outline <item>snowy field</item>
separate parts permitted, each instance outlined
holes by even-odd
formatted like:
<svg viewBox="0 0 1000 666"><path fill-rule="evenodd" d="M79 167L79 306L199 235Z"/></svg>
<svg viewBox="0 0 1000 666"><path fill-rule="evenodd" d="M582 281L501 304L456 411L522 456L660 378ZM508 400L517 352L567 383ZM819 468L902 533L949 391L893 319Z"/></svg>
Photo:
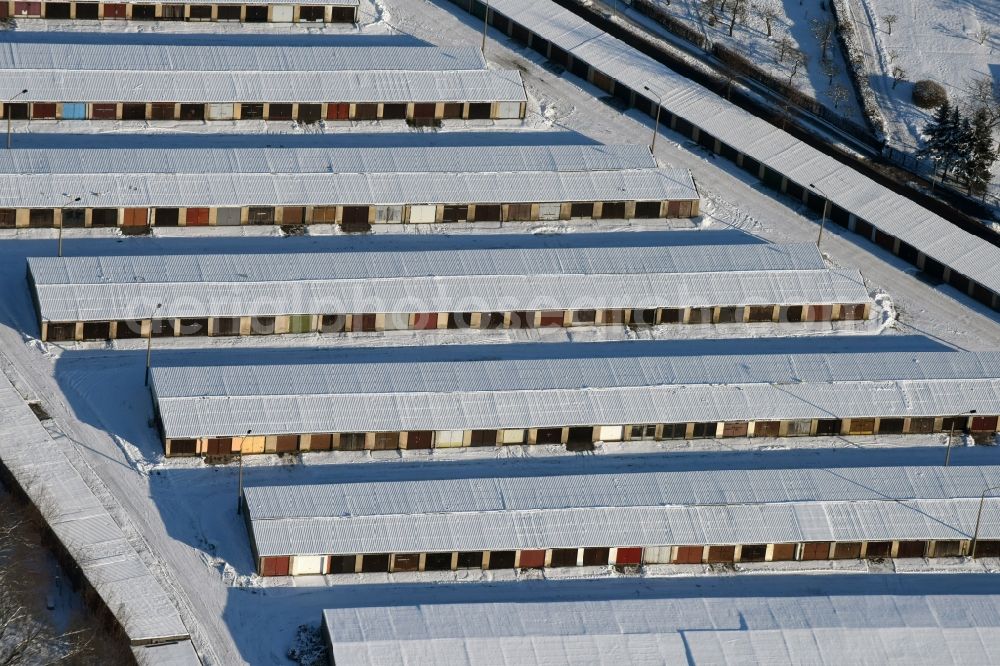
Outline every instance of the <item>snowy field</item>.
<svg viewBox="0 0 1000 666"><path fill-rule="evenodd" d="M191 611L185 620L206 663L285 663L300 625L318 626L321 609L363 595L368 582L416 582L413 573L261 580L254 577L246 530L236 514L237 487L235 466L207 466L197 459L164 460L151 421L151 401L143 383L142 343L76 344L63 348L39 344L34 312L25 281L25 257L55 254L55 231L21 230L0 233L0 366L15 384L29 386L54 418L49 428L74 443L80 459L91 466L153 548L165 574L173 578ZM248 456L245 470L255 482L301 480L334 463L355 478L460 473L470 465L586 467L594 457L625 453L623 465L642 465L646 453L681 468L720 464L720 452L727 451L727 465L840 465L937 464L943 454L941 436L922 438L856 437L678 442L603 445L594 454L569 454L561 447L506 447L493 450L416 452L335 452L297 456ZM837 228L828 228L822 244L830 266L860 268L878 304L869 322L802 326L797 335L839 334L846 345L862 349L885 343L909 344L903 334L919 334L941 344L967 349L1000 349L1000 317L945 286L929 283L901 260ZM66 254L312 251L350 247L403 247L475 244L482 234L622 233L666 226L661 223L598 222L564 223L377 228L371 236L348 237L329 227L314 226L304 238L286 238L274 227L160 230L154 238L124 238L114 230L67 230ZM776 242L812 242L817 234L817 219L791 200L778 198L735 168L667 130L657 143L657 158L664 165L691 169L703 196L702 217L671 223L677 233L698 234L704 229L726 229ZM562 130L578 133L590 141L648 144L653 122L634 111L624 115L601 102L602 93L569 74L548 69L538 56L502 39L486 44L491 66L519 68L529 94L529 118L524 124L449 124L438 135L444 140L454 130ZM259 346L377 346L490 342L692 337L737 337L752 333L744 326L664 327L638 332L618 327L543 331L449 332L339 337L309 335L268 338L155 340L154 363L192 353ZM386 34L403 24L416 38L439 44L479 45L481 24L443 0L393 0L382 6L363 3L366 34ZM276 141L316 133L407 131L403 123L335 124L306 128L293 124L196 124L122 123L119 132L183 135L193 141L206 132L268 132ZM465 572L420 575L419 580L500 580L577 577L602 578L613 587L618 574L604 568L561 572ZM15 123L17 133L107 132L107 124ZM889 563L884 566L981 571L996 564L984 562ZM794 570L867 572L868 562L782 564ZM120 23L98 26L110 30L202 31L210 26ZM996 461L997 449L956 449L953 464ZM708 567L650 569L651 576L723 574ZM212 26L235 32L317 29L285 26ZM340 27L322 33L353 32ZM754 334L775 333L754 326Z"/></svg>
<svg viewBox="0 0 1000 666"><path fill-rule="evenodd" d="M821 45L814 32L814 22L823 23L834 20L825 0L766 0L744 4L745 16L733 26L733 35L729 37L729 26L732 16L731 10L716 11L714 21L709 13L701 9L702 0L652 0L665 12L701 33L707 40L707 50L713 42L739 52L774 76L793 85L826 107L854 121L863 123L861 111L848 74L846 60L835 38L830 39L826 54L829 64L824 64ZM666 29L634 10L627 10L627 16L661 35ZM805 56L805 64L795 65L794 50ZM612 7L614 0L602 0L605 6ZM771 25L769 37L765 12ZM626 4L619 2L618 9L624 9Z"/></svg>
<svg viewBox="0 0 1000 666"><path fill-rule="evenodd" d="M912 103L913 82L928 78L944 86L952 103L961 103L967 96L968 85L975 78L992 77L996 86L1000 84L1000 3L993 1L957 0L847 0L860 44L865 53L870 82L884 113L890 143L911 151L920 145L922 132L934 112L921 109ZM899 66L905 73L904 80L893 87L893 72ZM1000 186L994 181L992 193L1000 192ZM1000 165L994 165L994 175L1000 175ZM885 17L895 17L895 21L887 21Z"/></svg>

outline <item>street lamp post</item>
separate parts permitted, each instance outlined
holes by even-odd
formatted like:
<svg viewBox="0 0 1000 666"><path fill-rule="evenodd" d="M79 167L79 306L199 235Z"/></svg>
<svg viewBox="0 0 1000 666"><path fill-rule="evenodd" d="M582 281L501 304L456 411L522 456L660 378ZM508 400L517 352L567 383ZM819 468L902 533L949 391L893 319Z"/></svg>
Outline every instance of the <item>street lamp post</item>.
<svg viewBox="0 0 1000 666"><path fill-rule="evenodd" d="M147 349L145 371L145 385L149 386L149 380L151 361L151 351L153 332L153 318L157 312L161 309L163 303L158 303L152 312L149 318L150 320L150 329L147 338Z"/></svg>
<svg viewBox="0 0 1000 666"><path fill-rule="evenodd" d="M238 480L238 493L237 514L242 515L243 476L243 464L242 460L243 456L243 450L246 438L251 435L252 431L248 429L246 435L241 438L239 453Z"/></svg>
<svg viewBox="0 0 1000 666"><path fill-rule="evenodd" d="M657 96L657 110L655 116L653 137L652 138L652 142L650 146L651 153L655 152L655 148L660 120L660 116L662 107L662 96L649 88L648 86L644 85L643 88Z"/></svg>
<svg viewBox="0 0 1000 666"><path fill-rule="evenodd" d="M822 238L828 213L829 201L829 196L814 184L810 183L809 187L823 196L824 200L821 223L816 243L818 249L821 243Z"/></svg>
<svg viewBox="0 0 1000 666"><path fill-rule="evenodd" d="M976 558L976 554L978 542L978 538L984 504L987 495L993 491L1000 489L1000 485L985 488L981 498L978 509L976 522L970 552L972 560Z"/></svg>
<svg viewBox="0 0 1000 666"><path fill-rule="evenodd" d="M961 414L955 415L952 419L946 452L946 456L944 466L947 467L950 465L950 458L955 429L955 423L957 419L962 416L966 416L976 414L978 410L970 410Z"/></svg>
<svg viewBox="0 0 1000 666"><path fill-rule="evenodd" d="M21 96L28 93L28 89L24 89L8 99L4 106L4 111L7 118L7 137L6 148L10 150L11 146L12 129L11 122L11 113L9 103Z"/></svg>
<svg viewBox="0 0 1000 666"><path fill-rule="evenodd" d="M486 0L485 4L484 15L484 20L482 37L481 50L482 54L485 55L485 50L487 34L488 22L488 17L490 9L490 0Z"/></svg>
<svg viewBox="0 0 1000 666"><path fill-rule="evenodd" d="M60 213L60 221L58 231L57 256L62 258L63 236L63 231L65 220L65 215L66 209L70 204L79 202L81 201L81 197L70 198L70 195L64 193L63 196L70 200L63 204Z"/></svg>

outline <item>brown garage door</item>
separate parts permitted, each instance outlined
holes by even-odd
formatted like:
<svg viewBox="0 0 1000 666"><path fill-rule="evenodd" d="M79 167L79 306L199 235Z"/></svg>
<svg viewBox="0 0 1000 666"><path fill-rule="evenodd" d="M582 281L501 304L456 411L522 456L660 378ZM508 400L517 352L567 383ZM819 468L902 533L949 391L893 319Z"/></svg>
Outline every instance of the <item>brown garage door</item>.
<svg viewBox="0 0 1000 666"><path fill-rule="evenodd" d="M209 455L227 455L232 453L232 438L208 438L206 452Z"/></svg>
<svg viewBox="0 0 1000 666"><path fill-rule="evenodd" d="M429 449L432 447L433 433L430 431L409 431L407 434L407 449Z"/></svg>
<svg viewBox="0 0 1000 666"><path fill-rule="evenodd" d="M998 416L982 416L980 417L974 417L972 421L972 431L977 432L991 432L997 430L998 420Z"/></svg>
<svg viewBox="0 0 1000 666"><path fill-rule="evenodd" d="M113 103L95 103L91 105L91 119L115 119L117 115L117 105Z"/></svg>
<svg viewBox="0 0 1000 666"><path fill-rule="evenodd" d="M148 217L148 209L144 208L126 208L124 211L124 215L123 226L128 227L139 227L147 225Z"/></svg>
<svg viewBox="0 0 1000 666"><path fill-rule="evenodd" d="M207 226L209 223L209 208L188 208L186 211L186 226Z"/></svg>
<svg viewBox="0 0 1000 666"><path fill-rule="evenodd" d="M522 550L520 553L520 559L519 564L520 568L540 568L544 567L546 551L544 550Z"/></svg>
<svg viewBox="0 0 1000 666"><path fill-rule="evenodd" d="M289 557L267 557L261 558L261 576L284 576L288 575L289 569Z"/></svg>
<svg viewBox="0 0 1000 666"><path fill-rule="evenodd" d="M294 225L303 224L305 208L299 207L284 207L282 213L282 223L286 225Z"/></svg>
<svg viewBox="0 0 1000 666"><path fill-rule="evenodd" d="M327 120L349 120L350 116L350 103L329 103L327 109Z"/></svg>
<svg viewBox="0 0 1000 666"><path fill-rule="evenodd" d="M702 546L679 546L675 557L673 561L679 564L700 564L702 560L703 549Z"/></svg>
<svg viewBox="0 0 1000 666"><path fill-rule="evenodd" d="M829 558L829 542L820 542L816 543L807 543L803 544L801 560L824 560Z"/></svg>
<svg viewBox="0 0 1000 666"><path fill-rule="evenodd" d="M734 562L735 558L735 546L711 546L708 553L707 562L712 563L725 563Z"/></svg>

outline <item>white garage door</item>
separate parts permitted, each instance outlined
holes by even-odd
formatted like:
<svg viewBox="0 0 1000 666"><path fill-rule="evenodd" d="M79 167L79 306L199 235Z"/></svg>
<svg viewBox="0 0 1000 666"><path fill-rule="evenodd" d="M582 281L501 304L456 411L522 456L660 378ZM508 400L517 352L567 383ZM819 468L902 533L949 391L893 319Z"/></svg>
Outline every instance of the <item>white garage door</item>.
<svg viewBox="0 0 1000 666"><path fill-rule="evenodd" d="M501 102L497 104L497 113L496 117L499 119L515 119L521 117L521 104L518 102Z"/></svg>
<svg viewBox="0 0 1000 666"><path fill-rule="evenodd" d="M412 223L434 223L436 218L436 213L437 207L432 205L415 205L410 207L410 217L409 221Z"/></svg>
<svg viewBox="0 0 1000 666"><path fill-rule="evenodd" d="M312 575L324 573L323 571L325 560L325 556L293 556L291 566L291 575Z"/></svg>
<svg viewBox="0 0 1000 666"><path fill-rule="evenodd" d="M233 104L228 104L214 103L208 105L208 114L210 120L232 120L234 117L234 108Z"/></svg>
<svg viewBox="0 0 1000 666"><path fill-rule="evenodd" d="M560 218L561 208L561 204L555 203L539 204L539 220L557 220Z"/></svg>
<svg viewBox="0 0 1000 666"><path fill-rule="evenodd" d="M271 18L272 22L292 22L293 18L293 7L289 5L276 5L271 7Z"/></svg>

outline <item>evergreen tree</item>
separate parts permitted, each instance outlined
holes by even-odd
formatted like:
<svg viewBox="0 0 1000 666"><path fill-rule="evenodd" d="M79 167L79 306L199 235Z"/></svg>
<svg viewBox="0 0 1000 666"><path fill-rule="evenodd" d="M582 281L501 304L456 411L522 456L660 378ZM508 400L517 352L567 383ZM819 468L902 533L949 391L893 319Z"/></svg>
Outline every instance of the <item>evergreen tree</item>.
<svg viewBox="0 0 1000 666"><path fill-rule="evenodd" d="M966 187L968 194L982 194L986 192L991 178L990 170L997 158L997 154L994 149L989 117L983 109L975 113L975 118L971 123L966 119L964 123L963 132L966 132L963 156L959 165L959 175Z"/></svg>
<svg viewBox="0 0 1000 666"><path fill-rule="evenodd" d="M945 130L940 137L942 152L942 174L944 178L950 175L965 153L965 149L971 130L967 132L968 120L962 117L958 107L953 107Z"/></svg>
<svg viewBox="0 0 1000 666"><path fill-rule="evenodd" d="M951 120L952 110L947 98L942 105L938 108L934 118L925 128L924 132L925 138L925 144L916 152L919 158L931 160L934 166L934 174L936 175L938 167L942 164L948 151L947 138L951 133Z"/></svg>

